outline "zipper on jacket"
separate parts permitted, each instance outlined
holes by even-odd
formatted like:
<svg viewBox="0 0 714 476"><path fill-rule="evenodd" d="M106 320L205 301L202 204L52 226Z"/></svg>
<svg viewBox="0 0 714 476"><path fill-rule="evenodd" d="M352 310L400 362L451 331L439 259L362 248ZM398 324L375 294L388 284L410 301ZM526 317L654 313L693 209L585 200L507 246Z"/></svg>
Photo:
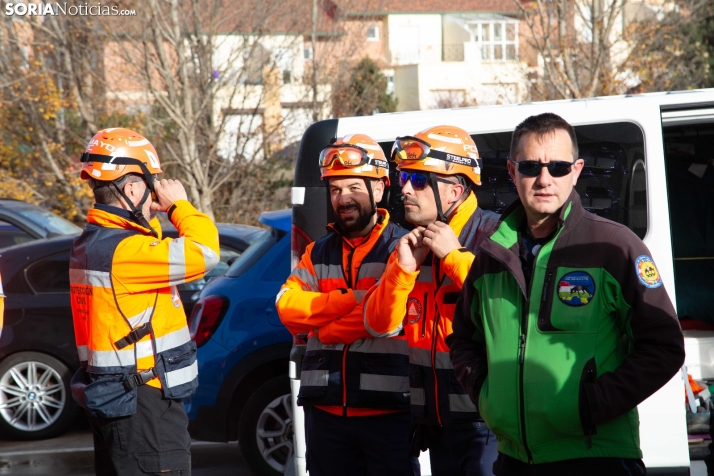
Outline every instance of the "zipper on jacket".
<svg viewBox="0 0 714 476"><path fill-rule="evenodd" d="M347 286L348 288L352 288L352 262L354 253L356 248L355 247L351 247L348 255L347 262L346 276L347 282Z"/></svg>
<svg viewBox="0 0 714 476"><path fill-rule="evenodd" d="M440 406L439 402L438 379L435 363L436 348L436 344L438 336L438 328L437 326L440 315L436 307L432 336L431 362L434 379L435 403L438 424L442 427L442 422L440 414L439 406Z"/></svg>
<svg viewBox="0 0 714 476"><path fill-rule="evenodd" d="M541 303L545 303L547 301L548 295L548 291L550 283L553 274L554 273L550 272L546 275L546 277L541 298Z"/></svg>
<svg viewBox="0 0 714 476"><path fill-rule="evenodd" d="M519 398L522 441L528 458L529 464L533 464L533 460L532 455L528 447L526 435L525 412L524 389L524 359L526 343L527 330L528 300L526 300L526 305L522 314L521 333L520 339L519 364Z"/></svg>
<svg viewBox="0 0 714 476"><path fill-rule="evenodd" d="M422 313L422 323L421 338L425 337L426 326L426 322L428 298L428 293L424 292L424 301Z"/></svg>
<svg viewBox="0 0 714 476"><path fill-rule="evenodd" d="M347 398L346 375L346 362L347 352L350 344L346 344L343 351L342 368L342 375L343 397L343 417L347 417Z"/></svg>
<svg viewBox="0 0 714 476"><path fill-rule="evenodd" d="M533 263L531 273L531 279L528 288L528 296L525 300L522 314L520 344L519 369L519 396L522 438L524 447L526 452L529 464L533 464L533 459L527 443L526 431L525 414L524 379L525 355L528 324L528 316L529 308L536 268L537 256Z"/></svg>
<svg viewBox="0 0 714 476"><path fill-rule="evenodd" d="M191 355L195 353L196 351L197 350L193 349L191 351L169 358L168 361L169 363L173 363L173 362L183 358Z"/></svg>

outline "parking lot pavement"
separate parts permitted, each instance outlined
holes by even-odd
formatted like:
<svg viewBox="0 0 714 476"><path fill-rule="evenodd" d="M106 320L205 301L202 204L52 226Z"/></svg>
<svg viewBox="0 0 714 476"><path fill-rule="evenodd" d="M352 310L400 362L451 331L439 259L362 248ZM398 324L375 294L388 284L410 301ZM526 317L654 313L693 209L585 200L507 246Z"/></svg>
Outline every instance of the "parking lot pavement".
<svg viewBox="0 0 714 476"><path fill-rule="evenodd" d="M93 447L92 436L86 421L78 421L77 428L62 436L49 440L21 442L0 440L0 475L57 475L90 476L94 475ZM211 443L193 441L192 446L192 476L255 476L248 467L241 453L237 443Z"/></svg>

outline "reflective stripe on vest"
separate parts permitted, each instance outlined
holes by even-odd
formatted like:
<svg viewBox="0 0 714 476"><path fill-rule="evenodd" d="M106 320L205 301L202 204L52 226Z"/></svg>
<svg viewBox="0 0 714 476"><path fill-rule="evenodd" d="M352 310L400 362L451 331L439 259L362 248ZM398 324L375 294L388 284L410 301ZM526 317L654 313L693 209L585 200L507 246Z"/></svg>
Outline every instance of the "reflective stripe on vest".
<svg viewBox="0 0 714 476"><path fill-rule="evenodd" d="M349 379L347 387L349 406L359 408L363 402L362 408L404 408L408 407L410 388L408 373L408 344L405 338L381 338L379 339L360 339L349 345L345 359L345 367L348 375L359 375L359 380ZM344 344L325 345L320 342L318 338L313 336L308 340L307 351L303 361L299 399L301 404L322 405L342 405L342 372Z"/></svg>

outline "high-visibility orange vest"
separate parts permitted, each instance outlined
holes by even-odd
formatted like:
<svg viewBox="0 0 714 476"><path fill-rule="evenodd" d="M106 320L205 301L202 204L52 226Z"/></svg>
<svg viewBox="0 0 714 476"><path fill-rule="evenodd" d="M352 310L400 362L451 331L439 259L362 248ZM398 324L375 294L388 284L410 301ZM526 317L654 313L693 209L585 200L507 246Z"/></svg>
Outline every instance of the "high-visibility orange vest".
<svg viewBox="0 0 714 476"><path fill-rule="evenodd" d="M372 335L391 335L400 331L405 332L409 343L411 412L415 422L424 424L447 425L472 422L479 420L477 409L470 400L467 393L456 380L445 339L452 333L452 323L456 302L479 245L497 225L499 215L478 208L476 198L472 193L457 209L449 224L459 238L463 248L453 251L441 261L430 253L418 271L409 274L399 266L396 251L391 255L383 277L376 289L368 298L365 308L365 324Z"/></svg>
<svg viewBox="0 0 714 476"><path fill-rule="evenodd" d="M80 405L104 417L126 416L135 413L136 387L145 383L163 390L165 398L182 398L191 394L197 385L196 345L190 338L185 315L176 285L202 277L219 262L218 231L208 216L199 212L188 202L183 200L175 203L169 211L169 217L179 231L180 238L160 240L151 235L149 231L131 220L131 216L122 209L98 204L88 213L88 225L73 244L70 261L70 291L76 340L81 366L72 383L73 395ZM159 230L158 221L153 221L151 226Z"/></svg>
<svg viewBox="0 0 714 476"><path fill-rule="evenodd" d="M390 222L388 212L380 209L378 222L364 241L355 246L333 226L328 227L333 232L309 245L301 261L283 287L277 301L277 308L283 324L295 333L304 331L304 324L316 329L326 322L333 322L358 306L361 296L375 284L382 274L387 259L399 239L406 234L406 230ZM374 415L409 409L408 348L405 336L378 339L362 338L352 342L328 345L322 344L317 335L311 333L308 340L307 352L303 359L298 405L314 406L330 412L351 416Z"/></svg>

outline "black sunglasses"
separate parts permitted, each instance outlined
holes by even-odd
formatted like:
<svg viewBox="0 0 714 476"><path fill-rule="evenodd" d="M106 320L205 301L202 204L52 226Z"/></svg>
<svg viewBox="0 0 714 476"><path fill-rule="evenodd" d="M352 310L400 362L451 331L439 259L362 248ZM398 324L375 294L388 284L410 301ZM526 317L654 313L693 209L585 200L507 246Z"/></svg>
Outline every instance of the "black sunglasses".
<svg viewBox="0 0 714 476"><path fill-rule="evenodd" d="M562 177L570 174L573 162L563 161L552 161L548 163L544 163L537 161L529 160L521 161L517 161L509 158L509 160L517 166L519 172L523 175L529 177L535 177L540 175L542 168L547 167L549 174L553 177Z"/></svg>
<svg viewBox="0 0 714 476"><path fill-rule="evenodd" d="M399 178L400 187L404 187L410 180L414 190L423 190L429 183L429 173L418 172L400 171ZM435 179L440 182L452 184L456 184L459 182L454 182L435 176Z"/></svg>

